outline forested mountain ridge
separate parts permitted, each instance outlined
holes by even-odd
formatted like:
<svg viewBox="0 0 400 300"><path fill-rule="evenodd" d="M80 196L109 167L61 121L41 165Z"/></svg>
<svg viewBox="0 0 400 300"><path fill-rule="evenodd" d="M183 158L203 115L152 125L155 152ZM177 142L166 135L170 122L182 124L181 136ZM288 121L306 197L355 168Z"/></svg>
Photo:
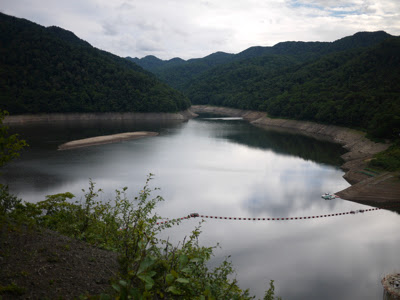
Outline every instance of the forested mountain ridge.
<svg viewBox="0 0 400 300"><path fill-rule="evenodd" d="M381 137L392 137L400 133L400 84L398 79L400 75L400 37L394 37L382 31L377 32L361 32L330 43L324 42L284 42L271 47L253 47L233 56L229 60L214 66L203 72L197 73L195 77L183 77L177 87L188 96L193 104L207 104L266 111L272 116L314 121L364 129L374 136ZM163 76L175 77L180 72L172 72ZM155 72L158 77L165 80L159 73Z"/></svg>
<svg viewBox="0 0 400 300"><path fill-rule="evenodd" d="M165 61L153 56L147 56L142 59L127 57L127 59L134 62L149 71L153 73L161 80L171 86L181 91L187 83L194 79L199 75L221 64L227 63L233 59L235 55L222 52L217 52L202 58L191 59L186 61L180 58L175 58Z"/></svg>
<svg viewBox="0 0 400 300"><path fill-rule="evenodd" d="M391 137L400 133L400 83L398 79L400 75L400 38L390 38L373 47L361 48L329 54L308 62L289 65L291 56L278 56L282 64L276 64L277 58L269 55L261 57L257 60L245 61L220 67L207 72L201 76L187 88L186 92L193 104L208 104L267 111L270 115L361 128L378 137Z"/></svg>
<svg viewBox="0 0 400 300"><path fill-rule="evenodd" d="M263 56L268 55L281 55L292 56L296 58L296 62L301 63L330 53L348 50L361 47L367 47L378 43L390 37L390 35L383 31L375 32L360 32L333 42L281 42L271 47L257 46L251 47L237 54L230 54L222 52L217 52L202 58L184 60L179 58L175 58L170 60L162 60L154 56L147 56L141 59L128 57L126 58L136 63L145 69L155 74L160 79L176 89L183 90L200 76L211 70L215 67L217 68L225 64L233 64L247 59L249 64L257 64L250 59L258 59Z"/></svg>
<svg viewBox="0 0 400 300"><path fill-rule="evenodd" d="M171 112L183 110L190 106L188 99L179 92L159 81L154 75L135 64L112 54L95 48L88 43L76 37L73 33L58 27L43 27L27 20L17 18L0 13L0 108L15 114L21 113L76 112Z"/></svg>

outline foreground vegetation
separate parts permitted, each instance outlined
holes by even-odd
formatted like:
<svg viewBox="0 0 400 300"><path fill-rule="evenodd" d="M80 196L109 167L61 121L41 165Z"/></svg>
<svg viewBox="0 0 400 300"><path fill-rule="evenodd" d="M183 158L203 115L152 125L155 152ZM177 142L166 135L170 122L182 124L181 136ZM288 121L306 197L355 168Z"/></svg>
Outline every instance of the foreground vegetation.
<svg viewBox="0 0 400 300"><path fill-rule="evenodd" d="M116 191L115 199L103 203L97 199L102 189L96 190L94 182L90 181L88 190L81 190L85 193L83 200L74 200L75 196L69 192L46 196L46 200L35 203L27 203L9 193L8 187L0 184L0 233L4 233L3 228L23 226L46 228L102 248L118 253L119 272L118 277L112 284L115 294L99 295L94 298L107 299L253 299L248 290L242 290L238 285L236 279L232 279L234 272L231 262L224 260L222 264L211 271L207 265L216 247L204 247L199 244L200 224L179 245L174 245L167 240L159 238L159 234L165 229L179 224L180 220L173 220L159 225L161 217L153 212L155 207L163 198L159 196L151 197L152 189L148 186L153 174L149 174L145 185L138 196L130 201L127 196L127 187ZM17 135L9 135L7 127L1 123L6 112L0 111L0 146L1 166L18 156L20 152L26 145L25 141L19 139ZM2 293L23 294L24 290L11 283L5 286L0 285L0 299ZM264 299L270 300L274 299L274 286L271 280L269 289L266 293Z"/></svg>
<svg viewBox="0 0 400 300"><path fill-rule="evenodd" d="M74 197L71 193L63 193L49 196L43 201L36 203L24 203L19 199L9 193L7 187L1 185L0 192L0 224L23 224L47 228L109 250L119 252L118 260L120 268L119 278L112 283L114 294L98 295L101 299L117 298L122 299L254 299L247 290L242 290L234 278L234 272L231 262L226 260L220 265L210 271L207 264L213 254L214 247L204 247L199 245L200 225L193 230L191 234L178 245L172 245L168 240L160 239L158 234L163 230L179 224L180 220L173 220L165 224L159 225L160 217L152 212L157 203L164 200L159 196L151 198L152 189L149 188L150 175L139 195L131 201L127 197L127 189L117 190L115 199L104 203L96 200L101 190L95 190L95 184L91 181L82 201L73 201ZM274 286L271 280L270 288L266 293L264 299L274 299Z"/></svg>

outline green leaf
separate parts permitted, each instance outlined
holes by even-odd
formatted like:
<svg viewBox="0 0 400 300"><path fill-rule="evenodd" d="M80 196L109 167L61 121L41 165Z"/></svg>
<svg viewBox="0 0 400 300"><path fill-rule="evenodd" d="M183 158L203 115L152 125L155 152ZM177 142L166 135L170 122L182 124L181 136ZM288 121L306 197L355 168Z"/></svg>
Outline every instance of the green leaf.
<svg viewBox="0 0 400 300"><path fill-rule="evenodd" d="M121 290L119 285L114 283L113 282L112 286L114 289L115 290L118 292L122 291Z"/></svg>
<svg viewBox="0 0 400 300"><path fill-rule="evenodd" d="M175 278L172 274L167 274L166 277L166 281L168 285L170 285L174 282Z"/></svg>
<svg viewBox="0 0 400 300"><path fill-rule="evenodd" d="M178 259L181 266L183 266L187 264L189 260L187 256L188 255L183 255L185 254L181 255L180 255Z"/></svg>
<svg viewBox="0 0 400 300"><path fill-rule="evenodd" d="M137 274L140 274L146 270L151 266L154 264L155 260L148 256L147 255L141 263L138 270Z"/></svg>
<svg viewBox="0 0 400 300"><path fill-rule="evenodd" d="M142 274L141 274L137 276L139 277L137 278L139 278L143 281L147 283L145 284L149 284L154 285L154 281L150 276Z"/></svg>
<svg viewBox="0 0 400 300"><path fill-rule="evenodd" d="M121 280L119 281L119 285L120 285L124 287L128 286L127 285L127 282L123 280Z"/></svg>
<svg viewBox="0 0 400 300"><path fill-rule="evenodd" d="M143 299L142 298L138 289L136 288L131 288L129 291L129 295L134 299L141 300L139 299Z"/></svg>
<svg viewBox="0 0 400 300"><path fill-rule="evenodd" d="M153 277L158 273L155 271L149 271L151 272L147 272L147 274L149 277Z"/></svg>
<svg viewBox="0 0 400 300"><path fill-rule="evenodd" d="M198 263L202 261L202 259L198 258L193 258L189 260L191 261L189 262Z"/></svg>
<svg viewBox="0 0 400 300"><path fill-rule="evenodd" d="M176 278L180 277L179 276L179 275L175 270L171 270L171 274Z"/></svg>
<svg viewBox="0 0 400 300"><path fill-rule="evenodd" d="M150 277L147 275L139 275L138 277L143 281L145 282L145 289L147 290L151 290L151 289L154 285L154 280Z"/></svg>
<svg viewBox="0 0 400 300"><path fill-rule="evenodd" d="M188 274L191 274L192 273L192 269L188 267L186 267L182 269L181 272Z"/></svg>
<svg viewBox="0 0 400 300"><path fill-rule="evenodd" d="M185 278L179 278L175 281L186 284L190 282L189 279Z"/></svg>
<svg viewBox="0 0 400 300"><path fill-rule="evenodd" d="M110 295L106 294L101 294L100 296L100 300L112 300L113 299Z"/></svg>
<svg viewBox="0 0 400 300"><path fill-rule="evenodd" d="M152 288L154 284L146 283L145 286L145 290L147 290L147 291L152 289Z"/></svg>
<svg viewBox="0 0 400 300"><path fill-rule="evenodd" d="M182 293L181 291L174 286L170 286L167 290L167 292L170 292L176 295L181 295Z"/></svg>

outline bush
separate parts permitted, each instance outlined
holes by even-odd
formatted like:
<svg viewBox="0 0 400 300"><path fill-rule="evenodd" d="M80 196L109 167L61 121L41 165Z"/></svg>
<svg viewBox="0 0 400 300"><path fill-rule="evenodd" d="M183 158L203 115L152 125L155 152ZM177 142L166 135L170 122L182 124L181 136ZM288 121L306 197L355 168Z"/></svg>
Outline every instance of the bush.
<svg viewBox="0 0 400 300"><path fill-rule="evenodd" d="M150 189L149 183L152 178L150 174L144 187L132 201L127 198L127 188L117 190L115 200L104 203L96 200L101 190L95 190L95 183L90 180L88 191L83 190L85 194L84 201L73 201L74 196L70 193L64 193L46 196L46 200L34 204L30 203L20 204L20 200L14 198L7 193L5 203L10 203L3 212L19 218L76 238L82 239L92 244L117 251L120 270L118 278L112 285L115 291L115 295L101 295L101 299L111 299L115 298L124 299L254 299L249 294L248 290L241 290L235 278L231 279L235 273L231 263L228 258L220 265L212 270L208 269L207 264L213 254L214 247L204 247L199 244L198 239L201 232L201 223L194 229L190 235L177 245L173 245L167 240L157 238L160 232L179 223L179 219L159 224L160 217L153 212L158 202L163 201L163 197L158 196L152 199L151 194L154 190ZM274 299L274 287L272 281L270 287L265 299Z"/></svg>

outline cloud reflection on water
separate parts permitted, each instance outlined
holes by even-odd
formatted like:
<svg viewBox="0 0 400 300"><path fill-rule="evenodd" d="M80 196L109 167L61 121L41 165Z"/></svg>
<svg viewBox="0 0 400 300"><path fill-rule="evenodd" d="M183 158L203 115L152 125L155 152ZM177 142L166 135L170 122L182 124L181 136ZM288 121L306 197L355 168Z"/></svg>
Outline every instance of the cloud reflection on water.
<svg viewBox="0 0 400 300"><path fill-rule="evenodd" d="M105 191L101 199L112 199L116 188L129 187L128 193L132 198L141 189L149 172L156 174L151 186L162 188L159 192L166 200L157 207L158 214L170 218L181 217L193 212L218 216L247 217L294 217L337 213L365 207L360 204L339 200L326 201L320 198L321 193L338 191L350 185L342 178L343 173L338 167L338 157L342 153L340 147L308 138L262 131L240 121L212 121L193 120L182 124L157 124L153 126L161 133L156 137L66 151L56 151L56 144L67 137L79 137L79 126L68 124L52 127L48 136L42 134L46 128L26 128L34 141L34 147L4 170L3 181L11 178L10 187L26 200L35 201L44 199L44 195L69 191L82 198L80 190L87 187L90 177ZM400 241L397 231L400 216L390 212L379 211L369 213L311 220L265 222L209 220L202 226L201 243L210 246L220 242L223 249L217 249L213 264L231 254L241 285L261 297L270 279L276 280L277 294L286 299L377 299L380 295L379 278L400 264L398 252ZM142 125L123 123L93 123L87 131L82 130L82 135L95 134L97 125L105 135L117 131L152 130L149 124ZM190 233L199 220L188 220L164 234L177 241Z"/></svg>

